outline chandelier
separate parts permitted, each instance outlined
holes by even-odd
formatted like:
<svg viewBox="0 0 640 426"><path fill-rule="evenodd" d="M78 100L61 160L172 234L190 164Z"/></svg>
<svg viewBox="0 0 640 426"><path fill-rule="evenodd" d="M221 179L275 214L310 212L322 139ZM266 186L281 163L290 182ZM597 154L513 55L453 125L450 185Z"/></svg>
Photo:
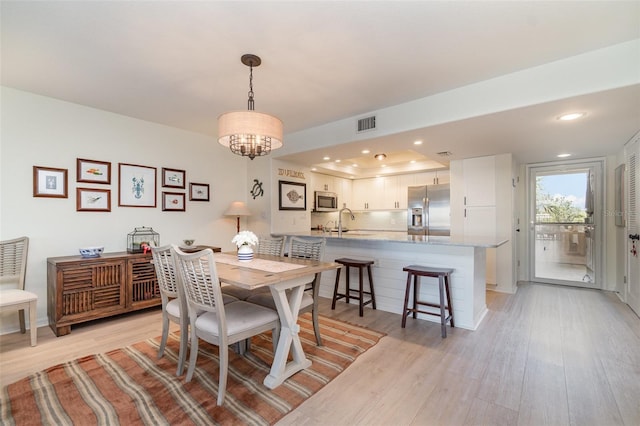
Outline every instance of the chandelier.
<svg viewBox="0 0 640 426"><path fill-rule="evenodd" d="M254 111L253 77L252 73L253 69L261 64L261 60L258 56L251 54L246 54L241 57L242 63L250 68L248 100L248 111L235 111L222 114L218 118L218 143L228 147L235 154L248 157L252 160L257 156L268 155L272 149L276 149L282 147L283 131L283 122L275 116Z"/></svg>

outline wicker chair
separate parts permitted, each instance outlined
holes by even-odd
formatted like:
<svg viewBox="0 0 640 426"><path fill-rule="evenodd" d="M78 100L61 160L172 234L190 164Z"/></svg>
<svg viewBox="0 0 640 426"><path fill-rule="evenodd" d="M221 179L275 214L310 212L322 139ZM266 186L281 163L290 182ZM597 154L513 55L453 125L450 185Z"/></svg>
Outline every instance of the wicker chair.
<svg viewBox="0 0 640 426"><path fill-rule="evenodd" d="M187 352L189 323L188 310L185 297L180 295L179 282L173 257L172 257L170 245L160 247L156 247L152 245L151 250L157 279L162 302L162 334L160 346L158 352L158 359L163 356L167 341L169 332L169 320L180 326L180 341L178 363L176 375L182 376ZM239 300L231 296L224 295L223 300L224 304Z"/></svg>
<svg viewBox="0 0 640 426"><path fill-rule="evenodd" d="M18 314L21 333L26 333L25 314L24 309L29 310L29 322L31 346L36 346L37 342L37 324L36 309L38 296L34 293L24 290L25 283L28 249L29 241L28 236L0 242L0 311L7 311L9 310L18 311Z"/></svg>
<svg viewBox="0 0 640 426"><path fill-rule="evenodd" d="M272 310L240 300L224 305L212 249L208 249L188 254L181 251L177 246L173 245L172 251L187 302L190 322L191 350L186 382L190 382L194 374L198 353L198 341L202 339L219 347L220 370L217 403L222 406L225 398L229 359L228 346L242 341L266 331L272 330L274 345L278 338L280 324L278 314ZM198 316L199 311L205 312Z"/></svg>

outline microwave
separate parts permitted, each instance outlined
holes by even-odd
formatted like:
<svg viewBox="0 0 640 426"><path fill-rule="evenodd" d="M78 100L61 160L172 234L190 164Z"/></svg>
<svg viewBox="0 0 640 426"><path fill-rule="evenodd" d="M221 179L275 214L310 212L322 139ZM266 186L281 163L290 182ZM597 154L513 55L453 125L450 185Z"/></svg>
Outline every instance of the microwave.
<svg viewBox="0 0 640 426"><path fill-rule="evenodd" d="M338 201L336 193L328 192L315 191L315 207L314 211L318 212L322 212L337 211L338 207Z"/></svg>

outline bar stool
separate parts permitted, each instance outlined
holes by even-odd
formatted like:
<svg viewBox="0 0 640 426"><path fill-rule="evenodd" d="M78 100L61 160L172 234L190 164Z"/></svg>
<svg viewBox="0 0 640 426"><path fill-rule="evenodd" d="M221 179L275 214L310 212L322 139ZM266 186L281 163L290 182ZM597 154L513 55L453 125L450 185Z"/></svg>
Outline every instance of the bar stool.
<svg viewBox="0 0 640 426"><path fill-rule="evenodd" d="M448 320L452 329L454 326L454 317L449 284L450 280L450 275L455 270L451 269L428 267L417 265L409 265L402 269L408 273L403 314L402 319L402 328L405 328L407 316L409 312L413 312L413 318L416 318L418 312L429 315L440 316L441 320L441 333L443 338L446 338L446 324ZM438 278L439 284L439 295L440 303L436 304L418 300L420 280L420 277L431 277ZM434 307L441 309L439 314L418 309L418 305ZM409 295L411 290L412 276L413 278L413 307L409 308ZM445 291L446 293L447 304L444 303ZM447 317L445 314L445 309L450 313Z"/></svg>
<svg viewBox="0 0 640 426"><path fill-rule="evenodd" d="M372 278L371 265L375 262L371 260L361 260L345 258L339 258L334 261L346 267L346 284L345 293L338 293L338 290L341 268L337 270L332 303L332 310L335 309L336 302L338 299L345 298L348 304L350 298L359 300L359 316L363 317L363 308L365 305L372 304L372 308L376 310L376 305L375 296ZM350 267L358 268L359 274L359 289L352 289L350 286ZM363 271L365 267L367 268L369 283L369 292L364 291L363 286ZM370 298L365 303L364 296L366 294L370 295ZM357 292L359 296L355 296L350 293Z"/></svg>

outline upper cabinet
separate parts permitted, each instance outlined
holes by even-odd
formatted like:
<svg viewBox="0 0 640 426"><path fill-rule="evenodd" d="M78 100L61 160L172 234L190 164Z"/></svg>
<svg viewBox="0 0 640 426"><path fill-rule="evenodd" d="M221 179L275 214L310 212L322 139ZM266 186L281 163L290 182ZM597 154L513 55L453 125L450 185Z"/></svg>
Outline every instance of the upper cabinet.
<svg viewBox="0 0 640 426"><path fill-rule="evenodd" d="M354 210L377 210L384 209L385 203L383 198L384 188L384 178L369 178L367 179L362 179L354 180L352 188L352 204L351 208Z"/></svg>
<svg viewBox="0 0 640 426"><path fill-rule="evenodd" d="M450 172L447 168L447 170L443 170L435 171L430 172L418 173L414 175L415 179L414 185L425 185L442 184L446 184L450 183Z"/></svg>
<svg viewBox="0 0 640 426"><path fill-rule="evenodd" d="M442 184L449 183L449 170L441 170L436 172L409 174L351 180L316 173L312 173L312 187L314 191L325 191L338 193L338 204L340 208L345 204L353 210L403 210L407 208L407 201L408 187L416 185L432 185L436 183Z"/></svg>
<svg viewBox="0 0 640 426"><path fill-rule="evenodd" d="M407 208L407 195L408 187L414 185L415 180L414 175L398 175L390 176L355 180L353 183L353 194L352 198L353 209L360 210L402 210Z"/></svg>
<svg viewBox="0 0 640 426"><path fill-rule="evenodd" d="M480 157L463 160L464 174L464 199L463 203L467 206L496 206L496 156L489 156L487 157Z"/></svg>
<svg viewBox="0 0 640 426"><path fill-rule="evenodd" d="M338 199L338 206L341 208L346 202L347 206L351 203L352 193L352 184L351 180L317 173L312 173L312 191L320 191L337 193Z"/></svg>

